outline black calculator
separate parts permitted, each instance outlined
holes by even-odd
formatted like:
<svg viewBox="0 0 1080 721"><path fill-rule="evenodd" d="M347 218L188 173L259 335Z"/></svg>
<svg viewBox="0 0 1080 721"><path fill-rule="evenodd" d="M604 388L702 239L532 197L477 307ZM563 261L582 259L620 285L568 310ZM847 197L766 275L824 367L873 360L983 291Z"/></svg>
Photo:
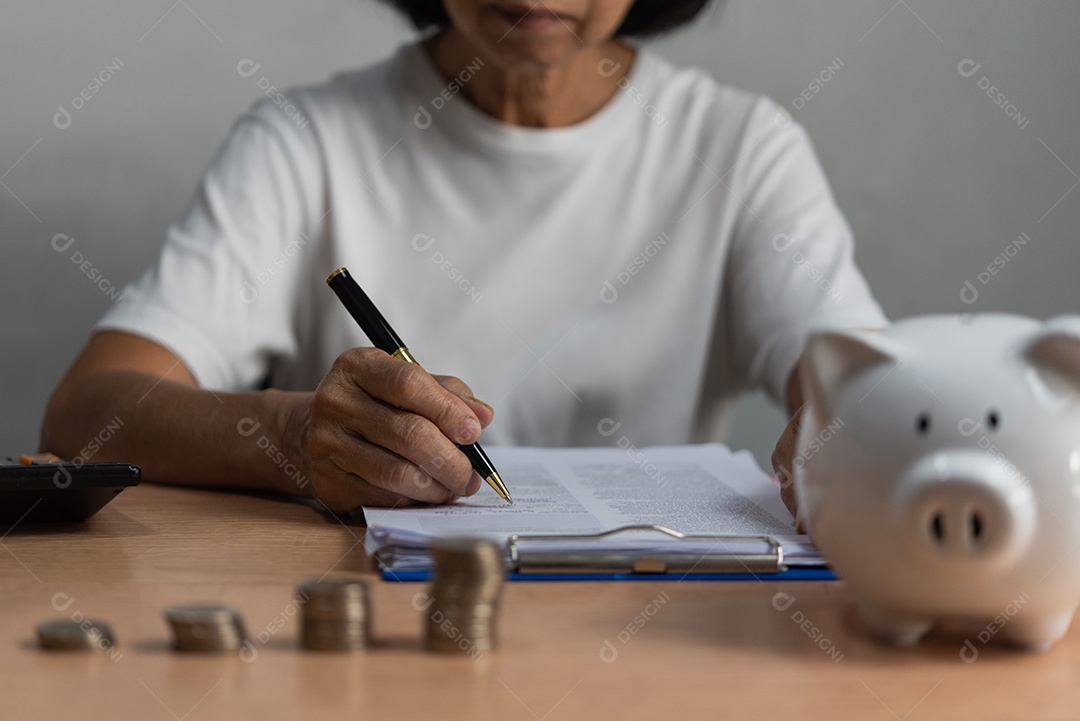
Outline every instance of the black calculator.
<svg viewBox="0 0 1080 721"><path fill-rule="evenodd" d="M140 467L123 463L93 463L79 464L63 461L47 454L43 455L24 455L20 457L0 456L0 528L5 531L20 523L78 522L88 519L124 489L138 485L140 478Z"/></svg>

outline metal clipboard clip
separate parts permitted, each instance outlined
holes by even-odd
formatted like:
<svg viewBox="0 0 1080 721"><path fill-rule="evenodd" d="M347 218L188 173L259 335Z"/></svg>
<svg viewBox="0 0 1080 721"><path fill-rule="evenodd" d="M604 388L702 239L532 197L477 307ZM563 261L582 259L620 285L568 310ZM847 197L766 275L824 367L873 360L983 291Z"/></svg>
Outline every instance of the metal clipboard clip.
<svg viewBox="0 0 1080 721"><path fill-rule="evenodd" d="M592 534L567 535L515 534L508 538L508 549L512 571L521 574L629 573L634 574L777 574L786 570L782 545L775 537L767 535L689 535L658 525L630 525ZM654 531L687 543L698 541L714 542L707 552L680 552L674 547L671 551L654 549L646 551L606 546L601 540L619 534L636 531ZM760 544L761 552L749 550L754 544Z"/></svg>

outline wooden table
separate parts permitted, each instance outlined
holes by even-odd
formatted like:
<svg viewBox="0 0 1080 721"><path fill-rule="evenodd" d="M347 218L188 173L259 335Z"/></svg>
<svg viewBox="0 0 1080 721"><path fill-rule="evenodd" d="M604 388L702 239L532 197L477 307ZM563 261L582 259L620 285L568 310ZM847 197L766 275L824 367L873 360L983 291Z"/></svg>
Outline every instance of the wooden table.
<svg viewBox="0 0 1080 721"><path fill-rule="evenodd" d="M0 719L322 719L485 719L539 721L570 719L903 719L1080 719L1080 631L1076 628L1048 654L1029 654L973 640L979 658L970 664L961 658L965 635L940 633L908 650L884 647L869 641L842 583L794 582L507 583L502 600L500 649L477 658L447 658L421 650L422 613L413 604L424 585L384 583L371 574L362 550L362 529L343 525L305 506L271 499L145 485L126 491L87 524L51 528L18 526L0 541ZM297 581L326 574L363 574L371 578L376 648L360 653L320 654L298 650ZM162 612L167 605L198 600L225 601L240 609L253 644L244 654L186 655L173 652ZM36 648L33 629L38 622L77 614L109 621L119 642L113 652L45 652Z"/></svg>

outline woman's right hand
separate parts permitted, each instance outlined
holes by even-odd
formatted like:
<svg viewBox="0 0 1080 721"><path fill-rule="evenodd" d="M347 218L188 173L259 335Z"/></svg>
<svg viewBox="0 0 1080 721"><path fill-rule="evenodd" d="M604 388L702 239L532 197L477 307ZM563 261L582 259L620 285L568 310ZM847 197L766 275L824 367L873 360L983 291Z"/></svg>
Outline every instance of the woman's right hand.
<svg viewBox="0 0 1080 721"><path fill-rule="evenodd" d="M454 444L476 443L482 429L492 421L493 408L474 398L468 386L455 377L429 375L421 366L401 360L374 348L353 348L340 355L313 395L299 398L286 423L283 441L291 442L312 486L313 495L334 512L350 512L363 505L394 506L417 502L446 503L476 493L483 481L462 452Z"/></svg>

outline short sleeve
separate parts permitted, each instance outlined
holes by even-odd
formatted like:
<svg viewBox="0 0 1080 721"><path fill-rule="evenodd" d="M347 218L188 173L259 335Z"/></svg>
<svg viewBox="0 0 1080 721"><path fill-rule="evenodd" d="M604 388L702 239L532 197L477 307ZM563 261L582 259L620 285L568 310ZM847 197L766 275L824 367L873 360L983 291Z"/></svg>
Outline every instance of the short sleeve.
<svg viewBox="0 0 1080 721"><path fill-rule="evenodd" d="M185 363L202 386L228 390L254 389L263 381L273 358L295 356L298 346L292 320L303 273L305 250L312 236L310 204L318 189L317 157L310 138L290 128L276 107L265 101L238 120L206 172L195 195L181 219L169 229L158 262L124 290L120 299L97 324L94 330L120 330L143 336L166 346Z"/></svg>
<svg viewBox="0 0 1080 721"><path fill-rule="evenodd" d="M753 387L763 385L778 402L786 402L788 381L811 333L824 329L885 326L888 322L853 259L854 243L850 228L840 212L805 131L771 100L759 99L750 116L739 161L735 169L740 207L726 273L725 321L734 375Z"/></svg>

